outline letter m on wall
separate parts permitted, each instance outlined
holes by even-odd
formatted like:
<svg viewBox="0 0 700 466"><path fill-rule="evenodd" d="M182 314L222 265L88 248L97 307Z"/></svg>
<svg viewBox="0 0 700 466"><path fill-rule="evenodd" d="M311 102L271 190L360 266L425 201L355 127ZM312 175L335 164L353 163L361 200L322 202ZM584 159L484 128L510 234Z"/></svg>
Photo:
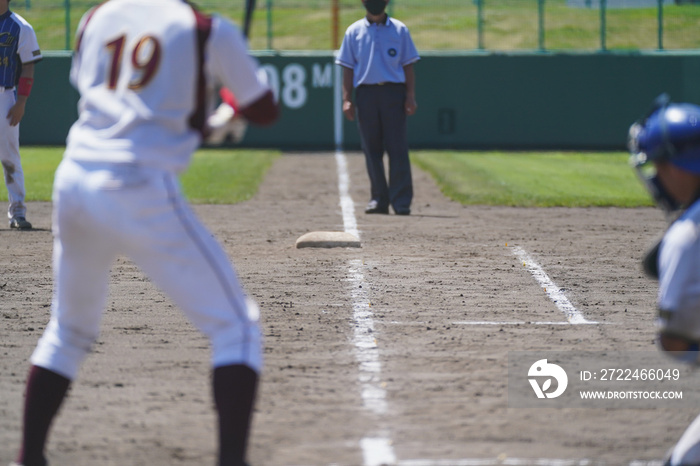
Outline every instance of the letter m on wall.
<svg viewBox="0 0 700 466"><path fill-rule="evenodd" d="M332 76L332 63L327 63L324 65L318 63L314 63L312 67L312 87L316 88L323 87L333 87Z"/></svg>

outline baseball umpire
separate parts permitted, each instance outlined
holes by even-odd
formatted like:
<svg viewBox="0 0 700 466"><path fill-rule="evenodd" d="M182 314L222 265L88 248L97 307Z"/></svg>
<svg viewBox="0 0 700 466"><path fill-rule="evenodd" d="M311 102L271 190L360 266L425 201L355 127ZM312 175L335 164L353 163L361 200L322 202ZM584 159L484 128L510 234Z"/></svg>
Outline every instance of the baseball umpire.
<svg viewBox="0 0 700 466"><path fill-rule="evenodd" d="M415 97L415 74L413 64L420 59L407 27L401 22L388 16L385 10L390 0L361 0L367 12L366 17L348 26L336 62L343 67L342 99L344 115L351 121L357 118L371 189L371 198L365 210L369 214L388 214L390 204L397 215L409 215L413 192L407 135L407 115L413 115L417 108ZM385 149L389 159L389 179L387 183L383 160ZM355 89L355 103L351 97Z"/></svg>
<svg viewBox="0 0 700 466"><path fill-rule="evenodd" d="M26 20L9 9L10 0L0 0L0 81L0 107L6 116L0 123L0 159L2 163L9 200L8 214L10 227L22 230L32 229L32 224L26 220L25 185L19 150L19 124L25 114L25 106L33 85L34 65L42 56L34 30Z"/></svg>
<svg viewBox="0 0 700 466"><path fill-rule="evenodd" d="M191 210L179 189L177 174L187 167L206 130L207 104L215 89L223 85L236 95L240 114L256 125L273 123L279 109L255 61L248 55L246 42L239 30L230 22L218 16L203 15L183 0L111 0L89 10L80 21L70 77L80 94L79 117L69 132L66 151L55 175L53 198L54 266L55 286L50 320L32 356L27 383L21 448L15 462L24 466L46 466L44 451L50 425L98 334L113 261L118 254L128 255L184 312L191 322L209 338L212 347L213 391L218 418L219 466L243 465L261 361L261 341L256 304L245 295L225 252Z"/></svg>
<svg viewBox="0 0 700 466"><path fill-rule="evenodd" d="M700 364L700 237L700 106L686 103L670 103L666 96L661 96L656 102L650 114L631 126L629 134L629 146L631 153L631 161L651 195L673 220L658 246L652 249L644 261L645 271L659 280L658 305L658 345L662 351L693 365ZM688 428L678 443L670 452L665 464L671 466L700 464L700 415Z"/></svg>

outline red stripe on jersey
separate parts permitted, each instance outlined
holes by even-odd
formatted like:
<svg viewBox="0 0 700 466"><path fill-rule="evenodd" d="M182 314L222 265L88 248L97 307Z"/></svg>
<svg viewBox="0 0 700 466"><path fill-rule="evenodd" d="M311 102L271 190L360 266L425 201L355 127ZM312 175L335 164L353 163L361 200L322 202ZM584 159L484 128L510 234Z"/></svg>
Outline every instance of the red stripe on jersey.
<svg viewBox="0 0 700 466"><path fill-rule="evenodd" d="M197 74L196 91L196 99L195 108L189 119L190 126L201 133L204 131L206 119L206 80L204 67L205 63L205 47L211 32L212 22L212 17L199 12L194 6L192 6L196 21L196 35L198 56L196 58Z"/></svg>
<svg viewBox="0 0 700 466"><path fill-rule="evenodd" d="M105 3L101 3L90 10L86 14L84 22L82 24L80 29L77 34L75 49L76 52L79 51L85 29L88 23L99 7Z"/></svg>

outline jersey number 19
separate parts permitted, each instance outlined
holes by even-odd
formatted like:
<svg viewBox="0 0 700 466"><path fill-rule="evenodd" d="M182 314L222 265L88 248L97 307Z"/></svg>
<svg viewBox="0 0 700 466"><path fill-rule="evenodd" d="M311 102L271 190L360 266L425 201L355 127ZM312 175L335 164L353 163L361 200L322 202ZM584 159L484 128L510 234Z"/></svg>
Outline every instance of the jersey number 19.
<svg viewBox="0 0 700 466"><path fill-rule="evenodd" d="M146 86L155 77L161 57L161 47L158 39L152 36L143 36L136 44L130 54L131 58L131 64L136 75L128 81L128 88L132 90L138 90ZM109 89L116 89L117 87L122 64L122 57L125 51L126 36L122 35L116 39L106 44L106 46L111 55L111 60L108 72L109 79L107 85Z"/></svg>

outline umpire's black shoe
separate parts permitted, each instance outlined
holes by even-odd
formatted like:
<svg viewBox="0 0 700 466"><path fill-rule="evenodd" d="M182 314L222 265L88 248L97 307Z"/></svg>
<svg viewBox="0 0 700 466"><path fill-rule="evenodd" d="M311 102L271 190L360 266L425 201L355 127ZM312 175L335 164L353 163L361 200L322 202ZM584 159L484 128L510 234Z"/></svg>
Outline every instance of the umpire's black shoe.
<svg viewBox="0 0 700 466"><path fill-rule="evenodd" d="M405 216L410 215L411 212L410 208L398 208L400 209L395 209L395 214L397 215L401 215Z"/></svg>
<svg viewBox="0 0 700 466"><path fill-rule="evenodd" d="M12 218L9 223L10 228L15 229L24 230L28 230L32 229L32 224L23 217L18 216Z"/></svg>
<svg viewBox="0 0 700 466"><path fill-rule="evenodd" d="M384 207L380 207L378 201L374 200L371 200L365 209L365 213L368 214L388 214L389 210L388 206Z"/></svg>

